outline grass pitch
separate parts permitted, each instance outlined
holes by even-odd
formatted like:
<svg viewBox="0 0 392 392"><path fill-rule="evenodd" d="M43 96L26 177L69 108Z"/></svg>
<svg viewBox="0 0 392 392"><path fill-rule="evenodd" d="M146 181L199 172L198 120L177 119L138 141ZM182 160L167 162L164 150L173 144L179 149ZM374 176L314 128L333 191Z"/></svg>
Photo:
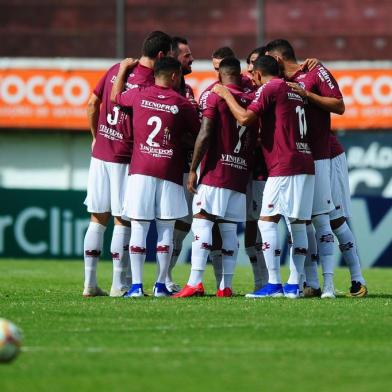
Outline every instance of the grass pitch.
<svg viewBox="0 0 392 392"><path fill-rule="evenodd" d="M392 366L392 270L376 269L365 271L370 294L366 299L355 299L340 297L335 300L305 299L298 300L278 299L252 300L241 297L229 298L154 299L150 297L142 299L82 298L83 262L60 262L0 260L0 316L11 320L22 328L25 336L23 352L12 364L0 364L0 392L115 391L236 391L350 391L363 392L392 390L391 370ZM240 267L234 281L236 293L244 294L252 289L251 268ZM111 279L111 263L101 263L98 272L100 286L109 290ZM336 272L336 289L346 292L349 285L348 271L343 269ZM152 287L155 271L155 265L147 265L145 277L147 289ZM187 280L189 266L179 266L176 271L176 281L183 283ZM215 293L210 269L206 274L206 288L209 293Z"/></svg>

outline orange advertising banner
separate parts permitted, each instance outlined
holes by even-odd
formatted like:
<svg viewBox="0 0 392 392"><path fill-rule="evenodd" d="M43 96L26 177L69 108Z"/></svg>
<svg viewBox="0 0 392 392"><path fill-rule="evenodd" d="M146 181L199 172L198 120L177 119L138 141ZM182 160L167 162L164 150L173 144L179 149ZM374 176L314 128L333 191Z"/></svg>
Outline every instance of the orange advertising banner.
<svg viewBox="0 0 392 392"><path fill-rule="evenodd" d="M84 68L78 69L36 69L10 68L0 69L0 128L23 128L80 130L87 129L86 106L89 96L105 69L88 70ZM392 69L369 69L337 69L332 71L339 84L345 99L346 111L343 116L333 115L333 129L392 128ZM196 97L217 78L214 71L195 70L192 74L187 77L187 81L194 89Z"/></svg>

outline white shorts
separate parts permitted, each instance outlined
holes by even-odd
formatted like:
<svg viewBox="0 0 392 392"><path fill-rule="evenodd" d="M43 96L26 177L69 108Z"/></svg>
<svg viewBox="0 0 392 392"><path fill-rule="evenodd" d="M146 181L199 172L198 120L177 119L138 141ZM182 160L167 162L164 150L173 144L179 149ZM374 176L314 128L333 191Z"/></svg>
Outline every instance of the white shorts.
<svg viewBox="0 0 392 392"><path fill-rule="evenodd" d="M331 182L330 178L331 164L330 159L323 159L321 160L315 160L315 176L314 195L313 202L312 215L317 215L327 213L335 209L333 202L331 191Z"/></svg>
<svg viewBox="0 0 392 392"><path fill-rule="evenodd" d="M262 205L263 193L265 186L266 181L251 180L247 183L246 201L247 207L247 212L246 221L254 221L259 219Z"/></svg>
<svg viewBox="0 0 392 392"><path fill-rule="evenodd" d="M188 209L188 215L180 219L183 222L190 224L192 223L192 216L193 218L192 210L192 206L193 194L189 192L187 188L187 184L189 173L184 173L183 178L183 183L185 198L187 203Z"/></svg>
<svg viewBox="0 0 392 392"><path fill-rule="evenodd" d="M122 215L125 219L154 220L155 218L164 219L178 219L187 215L188 211L184 193L183 187L173 182L145 175L135 174L128 177L124 201Z"/></svg>
<svg viewBox="0 0 392 392"><path fill-rule="evenodd" d="M312 212L312 205L315 177L314 175L300 174L301 175L269 177L266 182L263 195L261 216L267 216L282 215L287 218L303 220L310 220Z"/></svg>
<svg viewBox="0 0 392 392"><path fill-rule="evenodd" d="M203 210L212 215L225 220L235 222L245 222L246 216L246 195L229 189L216 187L200 184L197 189L197 193L193 198L193 214L196 214Z"/></svg>
<svg viewBox="0 0 392 392"><path fill-rule="evenodd" d="M330 212L330 216L331 220L336 219L343 216L347 218L351 217L351 203L349 183L348 170L345 152L331 159L331 180L332 198L335 208L334 210Z"/></svg>
<svg viewBox="0 0 392 392"><path fill-rule="evenodd" d="M128 173L128 164L116 163L103 161L92 157L91 159L88 177L87 196L84 203L87 207L88 212L93 213L98 213L111 212L112 216L121 216L123 201Z"/></svg>

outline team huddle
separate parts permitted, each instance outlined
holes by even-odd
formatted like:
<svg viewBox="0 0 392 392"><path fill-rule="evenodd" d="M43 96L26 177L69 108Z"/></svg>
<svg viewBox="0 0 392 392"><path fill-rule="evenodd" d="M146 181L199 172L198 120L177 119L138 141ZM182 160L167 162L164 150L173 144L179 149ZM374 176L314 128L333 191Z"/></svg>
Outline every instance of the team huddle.
<svg viewBox="0 0 392 392"><path fill-rule="evenodd" d="M146 254L146 241L151 222L155 219L157 232L156 254L158 270L153 292L154 297L188 297L204 295L203 279L208 259L212 262L217 285L216 297L233 296L232 284L238 253L237 223L245 222L245 249L251 263L254 279L254 291L245 295L250 298L281 297L293 298L308 297L335 298L334 281L334 244L335 236L351 276L349 296L362 297L368 293L362 274L354 237L347 223L351 213L347 165L344 150L331 129L331 113L343 114L345 109L342 95L332 74L317 60L311 59L299 64L289 41L279 39L253 50L247 58L248 70L241 74L241 64L229 47L218 48L212 55L212 65L217 73L217 80L202 93L197 104L191 87L185 83L184 76L192 72L193 57L187 40L156 31L149 34L143 42L141 57L137 60L129 58L111 67L101 79L90 97L87 112L93 139L86 203L91 216L84 243L85 278L83 295L87 297L109 295L97 285L97 263L102 251L104 233L110 218L115 220L110 252L113 260L113 278L110 297L144 297L143 270ZM173 281L172 273L181 251L183 240L191 229L193 235L190 277L183 288ZM282 284L280 269L281 254L278 224L283 217L289 231L290 273L287 283ZM318 277L318 261L321 265L323 281L321 286Z"/></svg>

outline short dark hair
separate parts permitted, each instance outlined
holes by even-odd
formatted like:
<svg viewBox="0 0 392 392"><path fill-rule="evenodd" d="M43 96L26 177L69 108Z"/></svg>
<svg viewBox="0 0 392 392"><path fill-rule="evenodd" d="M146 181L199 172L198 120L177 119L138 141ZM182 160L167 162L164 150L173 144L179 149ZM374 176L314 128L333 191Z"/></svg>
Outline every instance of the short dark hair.
<svg viewBox="0 0 392 392"><path fill-rule="evenodd" d="M249 63L250 65L250 59L253 54L257 54L259 58L259 56L265 55L266 51L266 47L264 46L260 46L262 47L258 47L251 51L247 57L246 61L248 65Z"/></svg>
<svg viewBox="0 0 392 392"><path fill-rule="evenodd" d="M240 62L237 58L233 57L227 57L223 59L222 60L219 65L219 69L220 73L221 71L233 76L240 75L241 71L241 66Z"/></svg>
<svg viewBox="0 0 392 392"><path fill-rule="evenodd" d="M159 52L163 52L166 56L170 52L172 43L171 37L167 34L161 31L154 31L150 33L145 39L142 46L142 55L152 59L155 59L158 55Z"/></svg>
<svg viewBox="0 0 392 392"><path fill-rule="evenodd" d="M266 45L266 51L269 52L276 51L280 53L282 58L285 60L291 60L296 61L296 59L295 52L292 46L287 40L283 39L277 39L270 42Z"/></svg>
<svg viewBox="0 0 392 392"><path fill-rule="evenodd" d="M163 57L155 62L154 69L154 75L157 76L162 75L169 76L173 73L180 73L181 71L181 63L176 59L172 57Z"/></svg>
<svg viewBox="0 0 392 392"><path fill-rule="evenodd" d="M260 71L264 75L275 76L279 76L280 74L280 70L279 65L277 61L274 57L267 55L263 55L258 57L258 58L254 64L254 70Z"/></svg>
<svg viewBox="0 0 392 392"><path fill-rule="evenodd" d="M181 44L188 45L188 41L184 38L183 37L175 36L176 37L172 37L172 50L175 57L177 57L179 54L179 44Z"/></svg>
<svg viewBox="0 0 392 392"><path fill-rule="evenodd" d="M223 59L227 57L235 57L235 53L234 52L231 48L226 46L227 47L221 47L215 50L212 54L212 58L221 59Z"/></svg>

